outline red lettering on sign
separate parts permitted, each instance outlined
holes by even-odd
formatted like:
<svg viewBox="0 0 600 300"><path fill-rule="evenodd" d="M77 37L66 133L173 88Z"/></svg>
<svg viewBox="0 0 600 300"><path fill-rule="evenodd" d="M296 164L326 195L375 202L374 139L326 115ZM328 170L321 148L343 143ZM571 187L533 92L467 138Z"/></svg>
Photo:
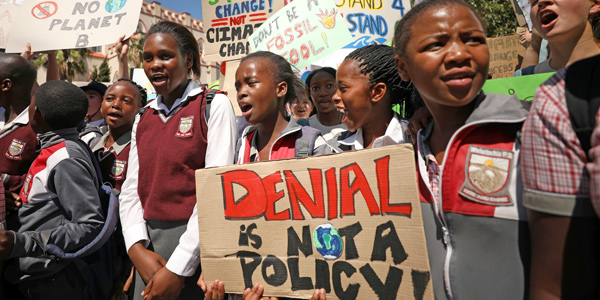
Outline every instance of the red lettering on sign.
<svg viewBox="0 0 600 300"><path fill-rule="evenodd" d="M359 192L361 192L371 214L372 215L379 214L379 208L370 189L369 184L364 173L358 164L354 163L341 169L341 211L342 216L355 214L355 208L354 195ZM355 176L354 180L350 183L350 177L351 173Z"/></svg>
<svg viewBox="0 0 600 300"><path fill-rule="evenodd" d="M325 216L323 193L322 171L319 169L309 169L313 190L314 202L310 197L305 189L292 172L288 170L284 171L290 202L292 209L292 216L294 220L304 220L304 217L298 203L302 203L309 213L314 218L324 218Z"/></svg>
<svg viewBox="0 0 600 300"><path fill-rule="evenodd" d="M223 188L224 190L225 217L229 219L245 219L258 217L265 212L267 205L267 199L261 179L255 172L246 170L233 170L235 171L226 172L221 174ZM247 193L240 199L236 202L233 191L234 184L237 184L247 190Z"/></svg>

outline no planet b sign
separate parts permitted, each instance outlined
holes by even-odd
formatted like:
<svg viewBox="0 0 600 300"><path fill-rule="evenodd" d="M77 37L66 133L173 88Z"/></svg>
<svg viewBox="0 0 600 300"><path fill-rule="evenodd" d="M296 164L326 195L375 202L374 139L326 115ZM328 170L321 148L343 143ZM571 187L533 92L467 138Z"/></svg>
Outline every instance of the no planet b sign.
<svg viewBox="0 0 600 300"><path fill-rule="evenodd" d="M7 42L6 52L21 53L29 42L33 51L40 51L60 49L84 48L112 44L122 35L130 36L135 32L139 18L142 0L25 0L18 11Z"/></svg>
<svg viewBox="0 0 600 300"><path fill-rule="evenodd" d="M428 260L418 193L413 150L409 144L388 147L316 157L263 162L197 170L196 176L202 272L207 283L217 279L223 280L228 292L241 294L244 289L258 282L265 287L264 295L308 299L316 288L326 289L328 299L433 299Z"/></svg>

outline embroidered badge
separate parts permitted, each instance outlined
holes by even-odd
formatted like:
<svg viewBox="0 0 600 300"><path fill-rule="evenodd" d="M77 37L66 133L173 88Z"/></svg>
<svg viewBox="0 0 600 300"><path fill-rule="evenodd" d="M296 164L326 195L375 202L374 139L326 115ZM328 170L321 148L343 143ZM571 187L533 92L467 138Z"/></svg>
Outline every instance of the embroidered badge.
<svg viewBox="0 0 600 300"><path fill-rule="evenodd" d="M458 193L472 201L484 204L498 206L508 206L513 204L509 189L509 184L511 176L511 165L513 162L514 153L510 151L491 149L473 146L470 145L465 168L465 180Z"/></svg>
<svg viewBox="0 0 600 300"><path fill-rule="evenodd" d="M122 180L124 177L124 173L123 175L126 165L126 161L119 160L115 160L112 168L111 171L110 177L116 180Z"/></svg>
<svg viewBox="0 0 600 300"><path fill-rule="evenodd" d="M21 155L24 150L26 143L22 141L15 139L13 139L6 153L5 154L7 158L14 160L20 160L22 159Z"/></svg>
<svg viewBox="0 0 600 300"><path fill-rule="evenodd" d="M178 131L175 136L182 137L190 137L193 135L192 128L193 123L192 123L194 116L190 116L186 117L181 118L179 126Z"/></svg>

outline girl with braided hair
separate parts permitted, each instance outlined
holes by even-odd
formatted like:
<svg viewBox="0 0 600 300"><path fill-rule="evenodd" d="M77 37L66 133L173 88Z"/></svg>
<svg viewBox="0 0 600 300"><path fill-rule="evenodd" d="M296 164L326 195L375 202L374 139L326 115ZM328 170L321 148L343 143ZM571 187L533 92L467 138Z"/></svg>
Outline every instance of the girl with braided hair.
<svg viewBox="0 0 600 300"><path fill-rule="evenodd" d="M405 133L409 123L391 109L396 103L401 105L407 116L411 116L415 109L415 103L411 98L409 84L401 80L397 72L392 48L385 45L370 45L351 52L342 63L338 69L337 76L337 83L338 89L333 98L336 107L342 114L341 122L349 129L334 136L340 150L358 150L408 142L409 140Z"/></svg>

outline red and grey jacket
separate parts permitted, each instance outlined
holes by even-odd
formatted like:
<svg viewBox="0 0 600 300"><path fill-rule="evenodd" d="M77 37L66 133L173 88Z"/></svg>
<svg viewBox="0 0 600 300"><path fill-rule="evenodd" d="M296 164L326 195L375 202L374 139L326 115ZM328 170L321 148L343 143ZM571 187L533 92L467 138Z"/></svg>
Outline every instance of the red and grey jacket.
<svg viewBox="0 0 600 300"><path fill-rule="evenodd" d="M272 144L269 154L269 159L274 160L326 154L334 152L321 135L319 130L309 126L303 126L295 122L294 118L290 120L288 124L281 133L277 140ZM252 125L245 128L237 143L236 156L234 161L237 165L251 162L251 156L257 151L253 146L253 140L257 131L257 127Z"/></svg>
<svg viewBox="0 0 600 300"><path fill-rule="evenodd" d="M70 128L39 134L42 150L28 172L20 194L23 204L18 212L19 226L15 229L15 242L10 257L15 259L5 265L7 279L13 284L23 280L40 279L51 275L65 268L72 261L53 258L47 251L47 245L54 245L66 252L75 252L91 243L100 233L105 223L105 217L98 193L99 182L90 151L78 139L78 133L75 128Z"/></svg>
<svg viewBox="0 0 600 300"><path fill-rule="evenodd" d="M522 299L527 297L528 268L530 255L528 226L521 196L522 187L519 168L519 154L520 146L517 136L528 113L516 96L482 93L475 99L476 107L463 126L455 132L447 146L443 162L440 167L438 196L434 198L428 172L428 161L425 149L435 123L419 134L417 162L420 196L432 278L436 299Z"/></svg>

